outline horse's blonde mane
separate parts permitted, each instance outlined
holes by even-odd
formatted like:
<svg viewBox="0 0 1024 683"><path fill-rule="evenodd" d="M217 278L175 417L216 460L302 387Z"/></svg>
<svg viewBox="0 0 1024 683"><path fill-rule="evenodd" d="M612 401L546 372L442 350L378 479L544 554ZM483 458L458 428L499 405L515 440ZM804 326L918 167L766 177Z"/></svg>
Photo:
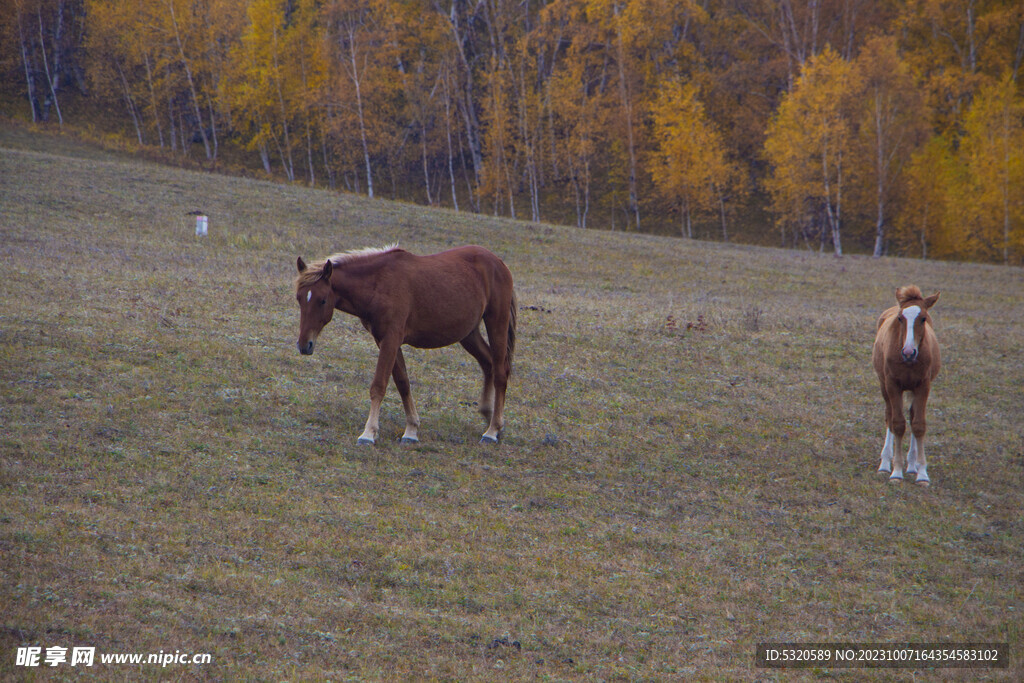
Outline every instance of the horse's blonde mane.
<svg viewBox="0 0 1024 683"><path fill-rule="evenodd" d="M900 304L904 305L912 301L923 300L924 297L919 287L915 285L909 285L897 289L897 299Z"/></svg>
<svg viewBox="0 0 1024 683"><path fill-rule="evenodd" d="M314 284L319 278L325 264L329 261L335 266L389 252L400 248L396 242L382 247L368 247L335 253L326 258L308 263L306 269L298 275L295 282L296 290Z"/></svg>

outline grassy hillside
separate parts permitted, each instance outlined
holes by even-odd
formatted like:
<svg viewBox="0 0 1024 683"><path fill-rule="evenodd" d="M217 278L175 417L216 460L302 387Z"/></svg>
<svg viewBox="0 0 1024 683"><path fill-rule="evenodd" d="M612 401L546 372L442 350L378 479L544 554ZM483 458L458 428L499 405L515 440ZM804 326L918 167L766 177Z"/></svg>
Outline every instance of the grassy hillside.
<svg viewBox="0 0 1024 683"><path fill-rule="evenodd" d="M83 672L96 679L549 679L774 678L752 665L758 641L1002 641L1014 648L1010 671L943 671L941 678L1022 678L1024 527L1024 270L984 266L849 258L532 225L154 166L81 151L66 157L43 138L0 132L0 678L52 677L14 665L17 647L96 646L97 664ZM506 437L498 447L480 447L477 366L460 348L406 352L422 423L419 447L397 444L405 420L393 384L386 399L378 447L359 447L376 349L357 321L338 314L308 358L295 351L298 315L291 288L295 258L396 241L418 253L473 241L503 256L517 280L520 341L508 396ZM869 360L874 320L907 282L943 294L933 312L946 363L929 404L930 489L889 485L875 471L884 433L882 405ZM100 665L99 654L168 652L211 653L210 665ZM185 213L197 208L210 214L210 235L200 240ZM860 680L866 671L835 671L838 678ZM55 674L84 673L65 664Z"/></svg>

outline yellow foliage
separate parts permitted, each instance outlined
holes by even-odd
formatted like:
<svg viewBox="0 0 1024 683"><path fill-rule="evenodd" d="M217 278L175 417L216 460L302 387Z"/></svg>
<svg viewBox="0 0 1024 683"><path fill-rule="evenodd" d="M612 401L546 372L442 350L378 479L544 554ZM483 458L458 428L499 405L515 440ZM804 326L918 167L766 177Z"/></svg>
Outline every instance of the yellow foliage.
<svg viewBox="0 0 1024 683"><path fill-rule="evenodd" d="M732 174L726 159L721 137L706 115L695 85L671 80L660 85L657 100L650 106L653 123L653 136L656 146L650 170L656 188L663 197L680 204L683 235L692 237L692 218L694 214L701 214L713 211L720 193L729 182Z"/></svg>

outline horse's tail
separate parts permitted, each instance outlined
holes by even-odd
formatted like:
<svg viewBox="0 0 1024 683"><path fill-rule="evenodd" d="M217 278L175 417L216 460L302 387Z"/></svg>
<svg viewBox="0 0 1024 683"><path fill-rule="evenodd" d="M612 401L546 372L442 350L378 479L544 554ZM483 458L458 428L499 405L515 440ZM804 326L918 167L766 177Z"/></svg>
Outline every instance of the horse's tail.
<svg viewBox="0 0 1024 683"><path fill-rule="evenodd" d="M509 320L507 338L507 350L505 364L506 375L511 376L511 367L515 349L517 317L518 306L516 294L513 289L510 303Z"/></svg>

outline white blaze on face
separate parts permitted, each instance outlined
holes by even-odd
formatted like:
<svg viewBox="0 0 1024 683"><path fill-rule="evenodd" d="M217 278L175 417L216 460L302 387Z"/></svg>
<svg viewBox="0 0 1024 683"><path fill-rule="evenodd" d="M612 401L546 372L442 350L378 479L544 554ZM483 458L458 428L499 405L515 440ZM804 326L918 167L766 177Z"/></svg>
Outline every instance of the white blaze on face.
<svg viewBox="0 0 1024 683"><path fill-rule="evenodd" d="M918 342L915 338L914 331L914 326L917 318L921 312L921 308L917 305L908 307L902 311L907 327L905 341L903 348L903 354L908 356L913 354L917 350Z"/></svg>
<svg viewBox="0 0 1024 683"><path fill-rule="evenodd" d="M307 302L310 302L312 293L311 290L307 292Z"/></svg>

